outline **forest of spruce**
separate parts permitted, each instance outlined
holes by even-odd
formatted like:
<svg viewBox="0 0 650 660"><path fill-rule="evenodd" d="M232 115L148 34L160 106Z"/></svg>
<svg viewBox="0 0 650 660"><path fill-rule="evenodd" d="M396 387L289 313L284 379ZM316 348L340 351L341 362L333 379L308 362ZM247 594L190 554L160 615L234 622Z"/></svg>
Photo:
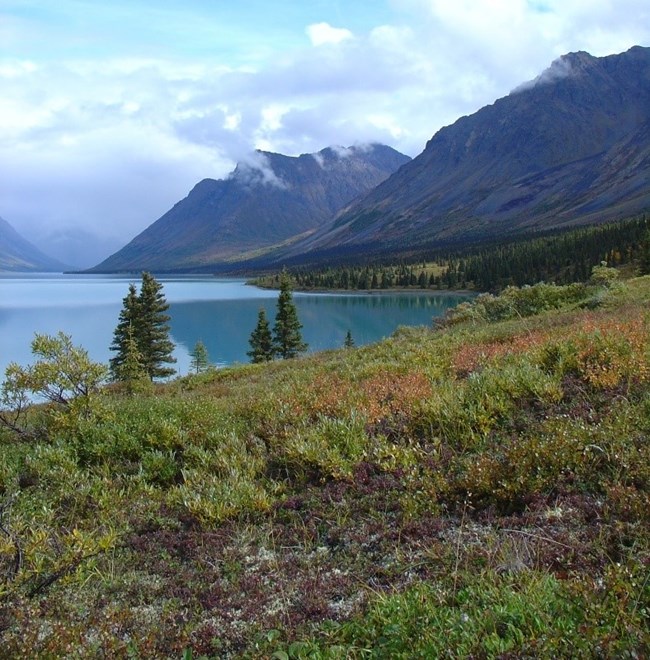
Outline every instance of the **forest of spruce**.
<svg viewBox="0 0 650 660"><path fill-rule="evenodd" d="M297 266L290 270L295 287L302 290L381 290L399 288L410 288L444 290L471 289L477 291L498 291L508 286L524 286L544 281L562 284L588 280L592 268L604 261L610 266L617 267L634 264L644 272L650 272L650 216L645 214L624 221L514 238L509 241L502 238L479 245L424 251L415 256L405 256L397 262L391 256L376 260L371 264L341 264L324 267ZM261 286L279 287L280 275L276 274L257 277L253 282Z"/></svg>
<svg viewBox="0 0 650 660"><path fill-rule="evenodd" d="M163 381L146 378L129 387L129 369L115 362L119 382L104 384L97 364L77 372L74 348L41 341L42 377L60 384L47 404L31 405L15 393L28 386L19 368L4 382L0 439L0 656L8 658L539 658L641 658L650 655L650 295L648 217L585 229L404 264L321 270L322 278L364 273L371 281L403 272L413 287L472 287L484 292L429 327L403 328L379 343L234 366ZM297 287L344 288L342 281L308 280L292 271ZM121 336L128 346L131 330L123 323Z"/></svg>

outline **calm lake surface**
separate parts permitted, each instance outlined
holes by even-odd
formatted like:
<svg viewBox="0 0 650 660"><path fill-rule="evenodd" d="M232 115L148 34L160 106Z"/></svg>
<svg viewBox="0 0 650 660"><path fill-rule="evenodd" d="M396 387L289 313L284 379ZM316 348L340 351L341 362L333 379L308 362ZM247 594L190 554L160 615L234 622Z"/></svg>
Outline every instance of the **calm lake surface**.
<svg viewBox="0 0 650 660"><path fill-rule="evenodd" d="M84 347L95 361L107 362L113 354L109 349L120 310L130 282L140 285L140 276L73 275L57 274L4 274L0 275L0 376L10 361L25 365L33 362L29 345L35 332L53 334L62 331L72 336L73 344ZM189 373L190 353L197 340L202 340L208 349L210 361L218 365L247 362L248 339L256 324L259 308L264 307L272 326L278 293L249 286L242 280L197 276L159 276L164 293L169 304L171 335L176 347L177 369L180 374ZM303 328L303 337L312 352L341 347L349 329L357 346L389 337L399 325L430 325L432 319L467 298L462 296L409 293L398 294L388 293L313 294L294 292L294 299Z"/></svg>

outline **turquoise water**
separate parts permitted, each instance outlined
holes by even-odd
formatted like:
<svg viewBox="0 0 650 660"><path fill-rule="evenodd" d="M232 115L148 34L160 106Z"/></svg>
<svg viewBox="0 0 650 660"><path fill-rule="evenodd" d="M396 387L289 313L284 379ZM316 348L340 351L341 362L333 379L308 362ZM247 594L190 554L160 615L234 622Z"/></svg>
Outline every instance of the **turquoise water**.
<svg viewBox="0 0 650 660"><path fill-rule="evenodd" d="M130 282L139 286L140 277L94 275L32 274L26 275L0 274L0 375L11 360L25 365L31 362L30 342L35 332L53 334L60 330L71 335L74 343L83 346L94 360L105 362L113 355L109 349L120 310ZM211 361L218 365L247 362L248 339L256 324L259 309L263 306L272 325L278 292L247 286L243 280L196 276L159 276L169 306L171 336L176 346L177 368L180 374L188 374L190 361L189 353L199 338L206 345ZM399 325L430 325L432 319L466 297L411 292L402 294L388 293L310 294L295 292L294 299L303 328L303 336L311 351L342 347L348 329L357 345L371 343L391 335Z"/></svg>

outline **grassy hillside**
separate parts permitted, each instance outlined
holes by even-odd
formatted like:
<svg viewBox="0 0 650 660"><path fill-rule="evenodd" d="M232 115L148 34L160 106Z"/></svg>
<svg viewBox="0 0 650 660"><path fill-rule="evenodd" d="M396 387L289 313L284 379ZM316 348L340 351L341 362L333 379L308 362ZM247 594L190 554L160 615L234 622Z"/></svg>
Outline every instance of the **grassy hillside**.
<svg viewBox="0 0 650 660"><path fill-rule="evenodd" d="M650 276L617 284L603 268L591 285L540 285L464 304L436 329L402 329L392 339L367 347L327 352L295 360L233 368L182 379L134 396L108 389L87 403L32 409L24 435L0 431L0 645L3 657L272 657L276 658L551 657L641 657L649 655L650 479Z"/></svg>

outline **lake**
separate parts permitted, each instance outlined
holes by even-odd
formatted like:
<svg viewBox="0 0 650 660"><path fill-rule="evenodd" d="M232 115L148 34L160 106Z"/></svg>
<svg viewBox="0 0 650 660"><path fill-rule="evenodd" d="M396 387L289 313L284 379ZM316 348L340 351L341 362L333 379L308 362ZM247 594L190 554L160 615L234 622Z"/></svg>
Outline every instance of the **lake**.
<svg viewBox="0 0 650 660"><path fill-rule="evenodd" d="M72 336L73 343L86 349L94 361L107 362L114 354L109 349L120 310L130 282L139 287L141 277L117 275L17 274L0 273L0 373L3 377L7 364L12 361L25 365L33 362L29 345L35 332L53 334L62 331ZM160 276L164 294L169 304L171 337L175 344L176 367L181 375L189 372L190 358L189 353L199 339L206 345L211 362L220 366L247 362L248 339L256 324L259 308L264 307L272 326L278 292L246 285L244 280L197 276ZM309 352L342 347L348 329L357 345L371 343L391 335L399 325L430 325L433 318L468 297L426 292L386 293L295 293L294 299L303 328L303 338L309 345Z"/></svg>

